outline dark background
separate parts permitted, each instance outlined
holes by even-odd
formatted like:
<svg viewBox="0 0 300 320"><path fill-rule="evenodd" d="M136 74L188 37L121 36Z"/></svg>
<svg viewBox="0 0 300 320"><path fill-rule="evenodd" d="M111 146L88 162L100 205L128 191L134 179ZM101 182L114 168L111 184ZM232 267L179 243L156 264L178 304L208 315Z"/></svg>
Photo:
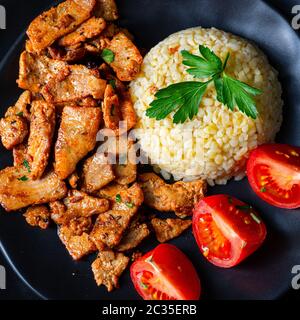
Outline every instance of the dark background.
<svg viewBox="0 0 300 320"><path fill-rule="evenodd" d="M31 0L29 6L26 0L0 0L0 5L2 5L6 8L7 28L6 30L0 30L0 62L18 37L22 33L23 33L30 21L53 2L53 0ZM21 299L38 299L38 297L28 289L9 266L9 265L0 251L0 265L5 266L7 274L7 290L0 290L0 300ZM266 0L266 2L277 8L290 22L292 20L292 16L291 12L293 5L300 4L300 0ZM300 300L300 292L292 291L282 298L287 300L294 299Z"/></svg>

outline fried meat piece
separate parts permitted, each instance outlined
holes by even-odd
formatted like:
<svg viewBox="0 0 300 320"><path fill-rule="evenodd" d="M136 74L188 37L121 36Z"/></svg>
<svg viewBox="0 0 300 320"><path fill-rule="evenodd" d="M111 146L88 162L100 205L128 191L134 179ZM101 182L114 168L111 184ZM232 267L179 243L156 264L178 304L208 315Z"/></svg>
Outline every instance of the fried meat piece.
<svg viewBox="0 0 300 320"><path fill-rule="evenodd" d="M119 100L118 96L111 85L109 85L111 84L107 85L105 91L104 96L103 109L102 107L103 112L103 116L104 122L106 127L116 132L119 128L119 124L122 119L122 117L119 105Z"/></svg>
<svg viewBox="0 0 300 320"><path fill-rule="evenodd" d="M73 189L77 189L79 180L80 180L79 176L77 172L75 172L71 174L68 178L68 182L71 188Z"/></svg>
<svg viewBox="0 0 300 320"><path fill-rule="evenodd" d="M58 39L63 36L73 31L81 24L89 18L96 4L96 0L67 0L57 6L43 13L33 20L28 29L27 34L32 44L32 48L39 53L43 50L48 47Z"/></svg>
<svg viewBox="0 0 300 320"><path fill-rule="evenodd" d="M27 158L29 162L31 172L30 175L33 180L39 179L43 174L48 163L51 148L52 140L55 128L55 106L46 102L42 100L37 100L32 103L30 129L30 133L28 141Z"/></svg>
<svg viewBox="0 0 300 320"><path fill-rule="evenodd" d="M55 77L50 80L43 88L41 92L46 100L51 103L55 103L72 102L91 96L95 99L103 99L106 85L106 81L101 79L97 70L92 70L82 65L74 65L66 67Z"/></svg>
<svg viewBox="0 0 300 320"><path fill-rule="evenodd" d="M114 182L101 189L98 194L100 198L101 197L112 201L115 201L117 195L121 193L123 190L123 192L127 190L128 189L127 186L118 184Z"/></svg>
<svg viewBox="0 0 300 320"><path fill-rule="evenodd" d="M97 0L97 2L94 11L95 16L104 18L107 21L112 21L117 20L119 16L117 6L115 0Z"/></svg>
<svg viewBox="0 0 300 320"><path fill-rule="evenodd" d="M149 236L150 232L146 223L140 223L136 218L130 225L124 236L119 244L116 249L121 252L127 251L136 248L143 240Z"/></svg>
<svg viewBox="0 0 300 320"><path fill-rule="evenodd" d="M25 144L19 144L19 145L13 148L13 152L14 166L18 166L23 164L26 159L27 147L27 145Z"/></svg>
<svg viewBox="0 0 300 320"><path fill-rule="evenodd" d="M141 182L140 184L144 192L145 198L145 203L152 208L165 212L174 211L177 215L181 217L192 214L192 210L196 203L197 203L203 198L206 191L206 183L202 180L198 180L191 182L177 182L173 184L166 184L163 179L153 173L140 174L139 178Z"/></svg>
<svg viewBox="0 0 300 320"><path fill-rule="evenodd" d="M0 130L1 140L3 145L6 149L11 150L16 146L22 143L27 136L28 134L28 127L26 119L21 116L17 115L13 115L1 119L0 122Z"/></svg>
<svg viewBox="0 0 300 320"><path fill-rule="evenodd" d="M70 46L65 48L63 47L52 46L48 48L48 51L52 59L59 60L71 63L83 59L85 56L87 51L84 46L79 45L73 45L75 46Z"/></svg>
<svg viewBox="0 0 300 320"><path fill-rule="evenodd" d="M129 162L126 164L120 164L114 165L114 170L116 177L116 182L119 184L123 185L127 185L135 181L137 176L137 165Z"/></svg>
<svg viewBox="0 0 300 320"><path fill-rule="evenodd" d="M120 242L125 231L128 227L132 219L136 214L140 205L143 203L143 194L141 188L135 183L132 187L124 191L121 191L116 197L113 204L112 209L103 214L99 215L90 236L96 245L99 250L103 250L106 246L110 248L117 246Z"/></svg>
<svg viewBox="0 0 300 320"><path fill-rule="evenodd" d="M74 260L78 260L87 255L95 251L96 251L96 247L93 242L89 238L89 233L91 229L92 225L91 218L82 217L73 219L67 224L58 227L58 233L59 237Z"/></svg>
<svg viewBox="0 0 300 320"><path fill-rule="evenodd" d="M23 117L27 120L30 121L30 113L28 110L28 106L30 105L31 101L31 95L30 91L26 90L28 91L24 91L20 96L14 106L8 108L5 114L5 117L13 116L14 115L18 115Z"/></svg>
<svg viewBox="0 0 300 320"><path fill-rule="evenodd" d="M0 120L0 132L1 140L3 145L6 149L10 150L22 143L28 134L28 127L27 120L30 120L30 114L27 108L31 101L31 95L29 91L24 91L20 96L18 100L14 106L8 108L5 114L5 117Z"/></svg>
<svg viewBox="0 0 300 320"><path fill-rule="evenodd" d="M99 190L111 182L115 179L115 175L113 170L112 165L109 164L107 159L104 154L97 153L85 161L83 168L83 190L89 193L92 193Z"/></svg>
<svg viewBox="0 0 300 320"><path fill-rule="evenodd" d="M100 108L65 107L62 114L62 118L59 130L58 137L55 147L55 171L61 179L65 179L75 171L77 163L91 151L93 150L96 144L96 136L99 129L101 118L101 112Z"/></svg>
<svg viewBox="0 0 300 320"><path fill-rule="evenodd" d="M125 91L118 95L110 84L105 87L106 89L104 94L103 111L103 116L106 127L114 131L117 135L121 135L126 132L133 128L137 122L136 113L134 109L130 94Z"/></svg>
<svg viewBox="0 0 300 320"><path fill-rule="evenodd" d="M20 56L19 78L17 82L20 88L28 90L34 93L39 93L43 86L48 83L50 79L57 75L66 68L67 64L65 62L51 59L44 55L39 56L25 51Z"/></svg>
<svg viewBox="0 0 300 320"><path fill-rule="evenodd" d="M125 254L119 253L115 253L112 251L103 251L99 253L97 258L92 264L92 272L93 270L95 280L98 286L105 285L110 293L114 288L118 288L118 280L119 278L126 268L129 262L129 258L124 255Z"/></svg>
<svg viewBox="0 0 300 320"><path fill-rule="evenodd" d="M33 181L31 178L28 178L28 170L23 166L19 166L17 167L9 167L0 171L0 202L6 211L14 211L31 205L48 203L65 197L67 191L65 183L61 181L57 175L53 172L50 172L41 179Z"/></svg>
<svg viewBox="0 0 300 320"><path fill-rule="evenodd" d="M68 47L84 42L88 39L91 39L99 35L106 27L106 23L104 19L100 18L92 17L81 25L73 32L65 36L58 41L59 46Z"/></svg>
<svg viewBox="0 0 300 320"><path fill-rule="evenodd" d="M131 81L135 79L136 75L140 72L140 68L143 61L143 58L137 48L129 38L122 32L121 32L114 36L114 37L107 47L110 50L115 54L114 61L110 64L113 69L116 73L119 80L124 81Z"/></svg>
<svg viewBox="0 0 300 320"><path fill-rule="evenodd" d="M37 205L39 206L35 206L29 207L24 215L26 222L30 225L34 227L39 227L42 229L47 229L50 223L50 213L47 207L43 205Z"/></svg>
<svg viewBox="0 0 300 320"><path fill-rule="evenodd" d="M191 220L173 219L161 219L155 218L151 220L151 224L155 232L157 239L159 242L163 243L172 239L179 236L182 233L191 226L192 222Z"/></svg>
<svg viewBox="0 0 300 320"><path fill-rule="evenodd" d="M51 213L51 218L58 224L64 224L68 223L71 219L81 217L89 217L106 212L109 208L110 204L107 199L102 199L90 196L83 192L76 190L70 190L67 197L61 202L56 202L50 203Z"/></svg>

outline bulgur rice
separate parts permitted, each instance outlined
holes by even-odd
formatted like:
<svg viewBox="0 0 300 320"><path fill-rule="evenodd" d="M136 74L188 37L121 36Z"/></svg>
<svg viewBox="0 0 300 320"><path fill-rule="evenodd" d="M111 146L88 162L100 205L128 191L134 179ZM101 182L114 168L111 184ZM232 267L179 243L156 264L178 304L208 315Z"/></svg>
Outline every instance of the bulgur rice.
<svg viewBox="0 0 300 320"><path fill-rule="evenodd" d="M266 56L254 45L248 41L239 37L214 28L208 29L197 27L175 33L167 38L156 46L146 55L140 74L130 85L130 89L138 119L136 134L143 150L150 159L155 169L159 169L165 178L173 176L175 180L192 180L198 178L206 179L210 184L226 184L229 179L234 177L238 180L244 176L245 163L250 150L264 143L273 141L281 126L283 102L281 98L282 91L277 72L269 63ZM237 110L232 111L217 101L214 87L210 86L205 94L197 115L193 120L189 120L182 124L176 124L172 123L173 112L162 121L148 118L145 113L154 98L155 92L172 84L185 81L199 81L186 72L186 68L182 63L181 50L186 50L197 55L200 43L213 50L223 61L228 51L231 55L227 69L228 74L254 87L261 89L263 93L255 99L259 113L259 117L255 121Z"/></svg>

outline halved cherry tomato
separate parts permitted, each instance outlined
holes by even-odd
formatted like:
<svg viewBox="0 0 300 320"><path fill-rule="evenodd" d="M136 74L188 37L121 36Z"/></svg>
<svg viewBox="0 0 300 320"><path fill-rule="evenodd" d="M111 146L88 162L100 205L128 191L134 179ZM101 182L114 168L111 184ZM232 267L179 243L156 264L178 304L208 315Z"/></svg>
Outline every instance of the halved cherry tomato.
<svg viewBox="0 0 300 320"><path fill-rule="evenodd" d="M266 236L266 227L261 219L252 207L237 199L227 195L214 195L202 199L194 209L193 218L193 232L199 247L204 256L213 264L220 267L229 268L238 264L257 249L263 242Z"/></svg>
<svg viewBox="0 0 300 320"><path fill-rule="evenodd" d="M140 296L145 300L198 300L200 296L201 287L199 278L194 267L188 258L175 246L167 244L161 244L138 260L132 264L130 271L132 280L135 287Z"/></svg>
<svg viewBox="0 0 300 320"><path fill-rule="evenodd" d="M265 201L272 205L282 208L292 209L300 207L300 148L287 145L277 144L261 145L251 153L247 165L247 174L250 185L256 194Z"/></svg>

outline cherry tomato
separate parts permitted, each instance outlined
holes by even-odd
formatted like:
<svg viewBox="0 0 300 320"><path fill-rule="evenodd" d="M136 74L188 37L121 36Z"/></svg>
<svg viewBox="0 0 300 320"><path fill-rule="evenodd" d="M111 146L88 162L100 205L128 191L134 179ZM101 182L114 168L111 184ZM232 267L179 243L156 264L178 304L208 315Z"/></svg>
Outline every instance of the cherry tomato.
<svg viewBox="0 0 300 320"><path fill-rule="evenodd" d="M160 244L154 249L132 264L130 271L132 280L135 287L140 296L145 300L198 300L200 296L201 287L199 278L194 267L188 258L175 246L168 244Z"/></svg>
<svg viewBox="0 0 300 320"><path fill-rule="evenodd" d="M247 165L247 174L250 185L256 194L265 201L272 205L282 208L292 209L300 207L300 148L287 145L277 144L261 145L251 153Z"/></svg>
<svg viewBox="0 0 300 320"><path fill-rule="evenodd" d="M264 223L252 207L239 200L227 195L214 195L202 199L194 209L193 218L193 232L199 247L204 256L213 264L220 267L229 268L238 264L256 250L263 242L266 236L266 229Z"/></svg>

